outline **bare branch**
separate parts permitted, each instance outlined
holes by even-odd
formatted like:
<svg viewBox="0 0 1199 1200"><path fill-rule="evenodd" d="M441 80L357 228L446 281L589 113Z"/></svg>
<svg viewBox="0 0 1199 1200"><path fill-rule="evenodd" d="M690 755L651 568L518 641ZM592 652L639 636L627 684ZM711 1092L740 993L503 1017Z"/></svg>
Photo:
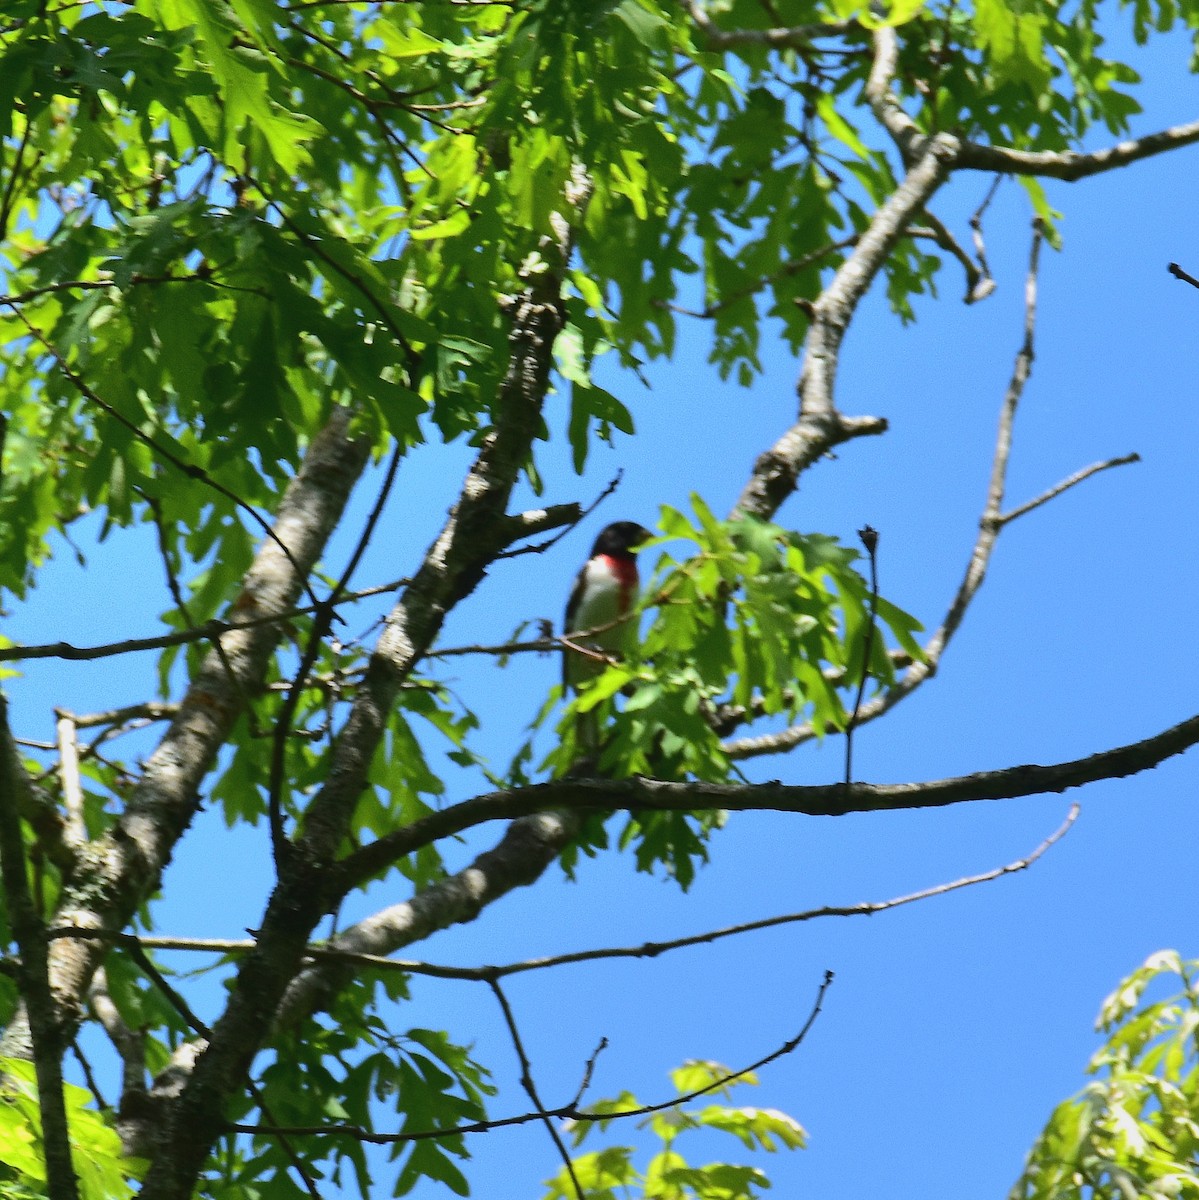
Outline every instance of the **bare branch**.
<svg viewBox="0 0 1199 1200"><path fill-rule="evenodd" d="M565 809L692 811L706 810L795 812L813 816L833 816L851 813L926 809L973 801L1007 799L1068 790L1101 780L1121 778L1149 769L1199 743L1199 714L1141 740L1079 758L1046 765L1026 764L921 783L788 785L776 781L759 784L720 784L697 781L673 782L638 777L627 779L577 778L561 779L517 790L486 793L427 816L362 848L343 864L345 876L338 887L347 891L413 850L491 820L506 819L539 811Z"/></svg>
<svg viewBox="0 0 1199 1200"><path fill-rule="evenodd" d="M1199 288L1199 280L1188 273L1176 263L1171 262L1168 266L1168 270L1170 274L1179 279L1190 284L1194 287Z"/></svg>
<svg viewBox="0 0 1199 1200"><path fill-rule="evenodd" d="M424 889L411 899L389 907L336 934L324 947L333 959L342 953L383 956L419 941L439 930L473 920L482 910L516 888L533 884L578 833L582 817L578 811L561 810L535 813L510 822L499 842L457 873ZM352 971L352 965L324 960L303 970L291 983L279 1008L278 1023L289 1026L324 1006Z"/></svg>
<svg viewBox="0 0 1199 1200"><path fill-rule="evenodd" d="M614 487L614 483L602 493L600 498L585 510L576 503L557 505L547 509L535 509L512 515L509 519L510 531L507 537L509 541L515 541L551 530L559 530L553 537L538 543L501 551L496 556L496 561L544 552L566 536Z"/></svg>
<svg viewBox="0 0 1199 1200"><path fill-rule="evenodd" d="M173 703L149 701L105 711L86 714L69 714L76 727L80 729L104 725L113 727L124 726L130 722L139 720L150 721L169 720L178 712L178 705ZM68 710L55 710L66 714Z"/></svg>
<svg viewBox="0 0 1199 1200"><path fill-rule="evenodd" d="M511 558L534 553L543 553L564 538L585 518L597 509L605 500L616 492L625 474L621 468L593 501L585 508L580 509L578 504L557 505L548 509L532 510L509 517L515 531L510 537L514 541L551 529L559 529L555 536L539 543L502 551L496 556L497 560Z"/></svg>
<svg viewBox="0 0 1199 1200"><path fill-rule="evenodd" d="M0 647L0 661L19 661L54 658L72 661L88 661L131 653L161 649L203 640L211 640L223 634L253 629L267 625L282 625L296 617L313 614L332 601L328 599L319 603L290 608L284 612L250 618L231 620L213 619L191 629L143 638L135 638L89 647L79 647L65 641L29 646ZM407 578L342 595L335 601L339 606L394 591L408 583Z"/></svg>
<svg viewBox="0 0 1199 1200"><path fill-rule="evenodd" d="M585 1200L583 1189L576 1174L571 1157L563 1140L539 1096L532 1074L531 1064L524 1046L511 1006L499 981L494 978L488 981L501 1010L520 1065L520 1081L541 1119L564 1165L574 1190L577 1200Z"/></svg>
<svg viewBox="0 0 1199 1200"><path fill-rule="evenodd" d="M461 967L338 949L331 943L310 945L305 953L314 963L339 962L358 967L470 982L485 982L527 972L614 958L655 958L672 951L707 944L761 930L830 917L868 916L944 895L1027 870L1065 836L1077 819L1081 808L1075 802L1061 825L1026 856L997 868L888 899L847 905L830 905L799 912L772 916L666 941L652 941L633 946L597 948L491 966ZM122 944L133 939L146 949L225 954L248 953L257 944L251 939L210 939L109 933L104 931L81 931L69 928L48 930L48 937L111 937ZM334 942L346 940L343 933Z"/></svg>
<svg viewBox="0 0 1199 1200"><path fill-rule="evenodd" d="M83 796L79 768L79 758L75 724L72 715L61 709L56 709L56 734L59 759L59 770L65 808L67 812L66 835L74 845L82 845L86 840L86 829L83 810Z"/></svg>
<svg viewBox="0 0 1199 1200"><path fill-rule="evenodd" d="M1152 133L1136 139L1124 141L1094 152L1032 152L968 142L961 142L957 165L962 168L1009 174L1056 178L1066 181L1073 181L1118 168L1139 160L1199 142L1199 119Z"/></svg>
<svg viewBox="0 0 1199 1200"><path fill-rule="evenodd" d="M658 1112L669 1110L725 1088L794 1051L801 1045L822 1010L824 998L834 979L832 971L826 971L811 1012L799 1032L785 1043L747 1066L722 1075L701 1087L668 1100L615 1112L606 1109L598 1114L569 1105L556 1109L521 1114L517 1116L464 1124L445 1129L388 1134L372 1132L356 1126L336 1125L301 1127L280 1127L234 1123L227 1127L231 1132L257 1134L285 1134L289 1136L348 1136L369 1144L390 1145L413 1141L447 1138L521 1125L551 1117L583 1123L643 1117Z"/></svg>
<svg viewBox="0 0 1199 1200"><path fill-rule="evenodd" d="M581 1103L583 1098L590 1086L595 1067L600 1054L609 1047L608 1037L601 1037L595 1050L587 1061L579 1087L572 1101L573 1106L578 1107Z"/></svg>
<svg viewBox="0 0 1199 1200"><path fill-rule="evenodd" d="M874 720L893 707L934 674L942 656L984 580L999 533L1003 527L1002 508L1016 412L1033 365L1037 302L1037 283L1043 231L1039 221L1034 221L1025 291L1024 337L1016 356L1000 414L987 495L975 543L964 576L940 627L927 639L923 661L913 663L892 688L868 702L859 712L858 723ZM810 723L802 723L775 733L732 740L722 747L732 760L788 751L816 736L817 732Z"/></svg>
<svg viewBox="0 0 1199 1200"><path fill-rule="evenodd" d="M275 717L272 738L268 790L268 821L275 864L279 869L283 857L290 849L284 826L282 805L287 743L300 699L320 651L337 615L336 600L345 590L369 544L390 495L405 447L401 441L396 441L381 487L343 572L324 603L317 609L298 668L289 683L283 703Z"/></svg>
<svg viewBox="0 0 1199 1200"><path fill-rule="evenodd" d="M966 290L963 303L970 305L985 299L995 291L996 285L986 261L985 249L977 226L975 230L975 242L979 257L977 265L955 238L952 233L934 213L926 211L924 215L930 226L930 232L938 245L956 258L966 274Z"/></svg>
<svg viewBox="0 0 1199 1200"><path fill-rule="evenodd" d="M78 1185L72 1161L70 1134L63 1089L62 1058L69 1040L68 1024L54 995L45 927L29 890L19 797L31 787L8 726L7 701L0 695L0 876L9 924L20 954L16 972L19 993L30 1015L27 1029L9 1045L8 1052L33 1061L37 1087L49 1194L59 1200L78 1200Z"/></svg>
<svg viewBox="0 0 1199 1200"><path fill-rule="evenodd" d="M1005 176L996 175L978 207L972 215L969 222L975 249L981 271L994 289L994 283L988 263L983 232L983 218Z"/></svg>
<svg viewBox="0 0 1199 1200"><path fill-rule="evenodd" d="M798 422L756 461L750 480L734 508L734 514L770 519L795 487L800 473L837 445L856 437L885 432L886 420L874 417L846 418L835 407L834 394L841 342L857 307L885 263L892 249L947 177L957 146L955 139L942 136L928 140L919 158L877 213L812 309L811 321L805 342L803 365L797 387L800 401Z"/></svg>
<svg viewBox="0 0 1199 1200"><path fill-rule="evenodd" d="M1098 473L1112 468L1141 462L1141 456L1134 452L1129 454L1098 462L1079 470L1033 499L997 517L1000 527L1047 503L1071 488Z"/></svg>
<svg viewBox="0 0 1199 1200"><path fill-rule="evenodd" d="M924 139L913 119L904 111L891 86L895 76L898 62L898 39L894 28L883 25L873 32L873 58L865 89L865 96L875 117L896 143L905 162L909 163L918 152L915 146Z"/></svg>
<svg viewBox="0 0 1199 1200"><path fill-rule="evenodd" d="M145 1032L132 1030L124 1021L109 993L105 969L102 965L94 973L89 990L89 1004L92 1012L115 1048L122 1063L122 1097L144 1091L146 1082Z"/></svg>
<svg viewBox="0 0 1199 1200"><path fill-rule="evenodd" d="M243 696L259 685L277 643L279 614L291 609L338 519L368 455L368 443L348 435L349 413L335 409L326 428L312 441L303 466L284 493L271 537L262 543L232 610L247 617L268 616L270 620L226 634L225 651L238 679L234 688L220 660L211 652L203 661L159 746L148 759L142 777L114 828L92 844L85 864L71 874L63 890L54 921L96 928L123 928L146 897L158 888L161 872L195 812L199 787L242 710ZM51 966L57 1002L57 1018L72 1027L79 1019L88 983L104 952L102 945L59 941L51 947ZM27 1014L14 1019L0 1039L0 1052L8 1052L27 1035Z"/></svg>
<svg viewBox="0 0 1199 1200"><path fill-rule="evenodd" d="M817 23L799 26L770 28L763 30L746 30L723 31L716 27L700 0L690 0L687 6L690 16L702 34L709 48L717 50L746 46L756 46L774 49L807 47L817 39L840 36L855 27L852 21Z"/></svg>

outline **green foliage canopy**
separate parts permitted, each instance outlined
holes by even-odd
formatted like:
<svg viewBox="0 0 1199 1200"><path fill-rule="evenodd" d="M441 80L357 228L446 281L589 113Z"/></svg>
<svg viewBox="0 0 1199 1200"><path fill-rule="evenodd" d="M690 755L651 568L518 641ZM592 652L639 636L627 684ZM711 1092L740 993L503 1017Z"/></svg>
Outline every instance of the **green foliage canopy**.
<svg viewBox="0 0 1199 1200"><path fill-rule="evenodd" d="M330 604L291 614L288 635L245 656L191 636L159 648L162 699L184 697L165 745L195 776L173 807L163 801L155 766L97 753L84 764L78 814L64 782L25 779L19 825L31 864L9 863L5 939L21 941L18 876L30 878L42 927L83 911L110 934L150 915L161 871L194 814L203 777L230 823L271 823L279 887L182 1106L152 1088L200 1029L123 943L86 951L80 967L52 945L49 968L64 1008L33 1041L60 1060L100 966L120 1022L145 1033L143 1090L169 1115L146 1145L148 1196L229 1195L295 1195L302 1181L352 1171L365 1193L372 1172L359 1140L339 1134L299 1149L267 1132L238 1136L229 1122L391 1124L417 1132L485 1118L487 1069L439 1030L390 1031L378 1010L407 987L393 971L340 980L323 1002L333 1019L274 1023L317 920L384 870L399 872L419 898L448 881L436 840L451 833L445 783L425 757L431 732L508 794L572 770L574 715L598 709L610 734L600 766L605 774L721 783L738 779L723 734L761 718L844 732L863 681L884 696L925 653L916 620L873 591L856 551L773 520L801 468L855 432L812 381L831 363L857 298L881 274L894 311L911 320L955 245L926 205L951 170L1014 170L1046 223L1053 220L1037 176L1070 173L1092 128L1122 135L1137 108L1134 70L1104 55L1097 4L722 0L707 7L652 0L283 4L262 0L161 0L77 5L11 0L0 17L0 412L4 413L0 588L19 603L82 514L101 513L105 533L152 525L176 596L165 625L181 632L252 609L263 532L332 426L359 457L398 461L420 443L466 441L480 455L449 525L401 592L400 610L372 655L329 638ZM648 590L642 647L567 705L556 747L534 771L530 746L506 769L478 761L471 704L452 695L429 657L444 617L513 541L564 524L578 508L521 521L506 506L518 478L540 490L546 462L585 467L592 442L634 432L631 408L595 379L603 355L629 368L675 351L678 320L690 312L711 324L710 362L721 377L752 381L767 320L805 360L800 415L806 450L765 454L746 499L723 521L697 495L693 515L665 509L659 529L687 552L663 554ZM721 814L634 811L618 840L687 885ZM397 1146L399 1193L428 1178L465 1193L461 1137ZM750 1195L759 1178L731 1169L694 1175L667 1152L642 1183L708 1195ZM1136 39L1199 19L1193 2L1125 5ZM587 813L551 849L567 863L607 845L607 813ZM313 574L321 545L302 567L289 547L291 603L341 585ZM20 1031L27 1016L18 971L0 981L0 1023ZM20 1186L41 1187L31 1143L4 1126ZM741 1127L717 1108L689 1119L760 1140L791 1126ZM64 1109L93 1149L107 1144L71 1091ZM542 405L551 388L569 399L564 429L552 429ZM112 1192L109 1145L83 1186ZM13 1067L15 1113L29 1099L28 1074ZM253 1091L241 1084L263 1054Z"/></svg>

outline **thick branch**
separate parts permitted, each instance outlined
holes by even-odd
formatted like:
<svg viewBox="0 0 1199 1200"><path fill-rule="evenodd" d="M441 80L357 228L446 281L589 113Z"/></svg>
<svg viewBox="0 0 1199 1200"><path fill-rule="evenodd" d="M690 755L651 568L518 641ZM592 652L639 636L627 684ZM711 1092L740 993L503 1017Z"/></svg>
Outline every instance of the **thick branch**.
<svg viewBox="0 0 1199 1200"><path fill-rule="evenodd" d="M882 26L874 31L872 64L865 88L865 96L875 117L896 143L905 161L910 161L914 154L915 145L921 138L919 130L912 118L904 111L891 86L896 72L898 60L898 39L894 27Z"/></svg>
<svg viewBox="0 0 1199 1200"><path fill-rule="evenodd" d="M207 655L159 746L151 756L123 814L110 833L89 848L86 859L64 890L54 923L95 928L124 928L140 904L159 887L160 874L197 809L199 786L244 708L244 697L260 683L279 637L279 626L267 623L223 635L224 656L233 669L232 678L215 651ZM303 466L284 494L271 537L263 542L232 609L242 617L264 616L292 609L341 514L351 489L366 462L368 443L348 438L349 413L338 408L310 447ZM103 944L57 941L49 953L53 985L61 1011L55 1015L68 1028L78 1024L92 972L104 953ZM5 1032L0 1051L9 1052L28 1035L25 1020L18 1018Z"/></svg>
<svg viewBox="0 0 1199 1200"><path fill-rule="evenodd" d="M1199 743L1199 715L1148 738L1082 758L1049 765L1022 765L924 783L788 785L779 782L751 785L659 781L645 778L610 780L595 778L563 779L518 790L487 793L430 815L367 846L350 859L341 886L346 892L420 847L491 820L508 819L543 810L569 809L694 811L716 809L732 811L784 811L816 816L838 816L850 813L931 808L970 801L1004 799L1061 791L1105 779L1119 778L1147 770Z"/></svg>
<svg viewBox="0 0 1199 1200"><path fill-rule="evenodd" d="M840 346L857 307L882 268L895 245L949 174L957 148L957 140L943 135L928 142L922 154L885 204L875 214L868 228L813 306L799 382L799 420L757 462L733 513L770 519L795 487L800 473L832 448L855 437L883 432L888 428L884 419L872 417L846 418L836 408L834 396Z"/></svg>
<svg viewBox="0 0 1199 1200"><path fill-rule="evenodd" d="M62 1006L56 1002L49 967L49 954L44 925L29 889L19 796L31 786L8 727L7 701L0 696L0 876L7 915L20 955L16 973L19 992L31 1015L27 1031L7 1051L33 1060L38 1093L49 1194L57 1200L76 1200L78 1189L72 1161L69 1129L63 1090L62 1057L71 1036L61 1017Z"/></svg>
<svg viewBox="0 0 1199 1200"><path fill-rule="evenodd" d="M968 142L962 142L956 165L961 168L1003 173L1054 178L1072 181L1118 168L1139 160L1199 142L1199 120L1179 125L1131 140L1124 141L1094 152L1032 152Z"/></svg>
<svg viewBox="0 0 1199 1200"><path fill-rule="evenodd" d="M990 560L1000 532L1006 522L1002 512L1015 418L1034 360L1039 265L1043 231L1035 222L1026 279L1023 339L1014 360L1012 372L1000 411L986 499L979 523L979 531L962 580L950 604L942 624L927 640L923 661L912 664L894 687L870 701L858 713L858 724L878 718L935 674L939 661L985 579ZM817 730L808 722L773 733L728 741L722 749L732 758L739 759L788 751L817 735Z"/></svg>
<svg viewBox="0 0 1199 1200"><path fill-rule="evenodd" d="M804 48L817 39L842 35L855 26L853 21L818 23L796 26L781 26L758 30L745 29L725 31L718 28L711 19L702 3L692 0L687 6L690 16L701 33L708 48L718 50L747 46L765 47L771 49Z"/></svg>
<svg viewBox="0 0 1199 1200"><path fill-rule="evenodd" d="M496 398L494 429L487 435L448 520L388 617L345 726L335 741L326 781L310 805L262 922L257 950L242 963L231 999L178 1102L171 1107L162 1150L148 1174L142 1195L147 1200L181 1200L188 1196L212 1144L223 1132L225 1102L243 1083L253 1058L269 1032L284 991L302 964L305 947L315 925L338 902L337 873L331 867L344 848L352 814L366 784L369 766L400 687L435 639L448 612L475 588L499 553L527 530L527 523L510 519L506 506L541 426L541 410L548 388L555 339L565 320L559 287L571 245L568 225L558 218L559 244L545 246L550 264L530 264L524 292L510 305L509 366ZM584 203L588 188L580 179L568 198L572 218Z"/></svg>
<svg viewBox="0 0 1199 1200"><path fill-rule="evenodd" d="M326 944L328 951L383 956L423 940L436 931L473 920L480 911L514 889L534 883L577 834L582 816L576 811L538 812L512 822L496 846L478 856L467 868L427 888L409 900L384 909L339 933ZM289 987L279 1011L280 1023L291 1024L322 1008L353 972L352 964L325 961L306 968Z"/></svg>

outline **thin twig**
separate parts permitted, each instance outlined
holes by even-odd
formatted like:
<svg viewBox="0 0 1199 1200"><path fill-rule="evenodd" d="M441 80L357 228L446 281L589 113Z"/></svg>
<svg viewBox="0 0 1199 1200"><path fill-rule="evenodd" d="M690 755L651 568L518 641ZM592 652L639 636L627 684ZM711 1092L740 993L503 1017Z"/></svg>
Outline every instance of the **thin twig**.
<svg viewBox="0 0 1199 1200"><path fill-rule="evenodd" d="M1027 870L1065 836L1077 819L1081 808L1075 802L1061 825L1025 857L986 871L885 900L831 906L772 916L674 939L631 946L599 948L483 967L458 967L309 945L305 953L310 962L339 961L367 968L468 982L486 982L528 972L612 958L655 958L674 950L712 943L751 932L831 917L869 916L968 888ZM252 952L258 944L252 939L213 939L131 934L66 926L50 929L46 935L51 939L60 937L109 939L120 946L135 941L146 949L227 955ZM604 1038L587 1066L581 1093L588 1086L595 1059L608 1044Z"/></svg>
<svg viewBox="0 0 1199 1200"><path fill-rule="evenodd" d="M330 602L326 600L280 613L250 619L230 620L213 619L191 629L155 636L130 639L88 647L79 647L65 641L28 646L17 645L0 648L0 662L55 658L70 661L89 661L131 653L162 649L201 640L211 639L225 633L242 631L264 625L285 623L299 616L311 615ZM351 603L394 591L410 582L406 577L384 584L378 585L341 596L335 603L340 604Z"/></svg>
<svg viewBox="0 0 1199 1200"><path fill-rule="evenodd" d="M441 1130L428 1130L390 1134L378 1133L355 1126L333 1125L302 1127L284 1127L231 1123L227 1127L231 1132L253 1134L285 1134L291 1136L346 1136L365 1143L387 1145L416 1141L456 1137L526 1124L550 1117L577 1122L604 1122L645 1116L675 1108L728 1086L791 1053L801 1045L822 1010L824 998L834 979L833 971L826 971L810 1014L799 1032L781 1046L741 1069L724 1074L699 1088L666 1101L621 1111L605 1110L599 1113L579 1110L571 1106L460 1125Z"/></svg>
<svg viewBox="0 0 1199 1200"><path fill-rule="evenodd" d="M71 714L65 710L55 709L56 735L59 760L59 772L67 818L64 833L74 845L82 845L87 837L84 816L84 804L79 765L79 757L75 723Z"/></svg>
<svg viewBox="0 0 1199 1200"><path fill-rule="evenodd" d="M205 284L219 290L240 292L267 298L269 294L262 288L225 283L216 276L229 263L206 265L201 269L194 272L182 274L165 273L158 275L145 275L134 271L128 278L127 287L197 282ZM42 296L70 291L121 290L113 278L101 278L94 280L64 280L28 289L24 291L0 296L0 304L11 306L27 303Z"/></svg>
<svg viewBox="0 0 1199 1200"><path fill-rule="evenodd" d="M977 265L954 236L950 229L930 210L926 210L924 215L930 226L929 232L938 245L956 258L966 274L966 287L964 302L968 305L982 300L994 292L996 286L983 255ZM976 248L982 245L981 238L976 231L975 240ZM916 230L908 230L914 236L918 235Z"/></svg>
<svg viewBox="0 0 1199 1200"><path fill-rule="evenodd" d="M500 1007L520 1065L520 1082L538 1113L542 1114L543 1123L564 1164L574 1190L577 1200L585 1200L583 1190L576 1174L570 1154L552 1119L548 1114L538 1092L532 1076L531 1065L509 1002L499 980L492 978L488 983Z"/></svg>
<svg viewBox="0 0 1199 1200"><path fill-rule="evenodd" d="M1188 273L1176 263L1172 262L1168 264L1168 270L1171 275L1185 282L1190 284L1194 287L1199 288L1199 280Z"/></svg>
<svg viewBox="0 0 1199 1200"><path fill-rule="evenodd" d="M996 519L1001 527L1048 502L1090 477L1105 470L1142 461L1138 453L1134 452L1129 454L1109 459L1081 469L1036 497L1001 515Z"/></svg>
<svg viewBox="0 0 1199 1200"><path fill-rule="evenodd" d="M878 533L868 524L857 533L867 551L870 567L870 592L867 624L864 633L862 666L853 707L846 725L846 740L844 782L847 787L853 782L852 763L853 737L859 715L867 681L870 676L870 660L874 642L877 613L878 589L877 554Z"/></svg>
<svg viewBox="0 0 1199 1200"><path fill-rule="evenodd" d="M572 1105L576 1107L582 1102L583 1097L590 1086L596 1064L601 1053L608 1048L609 1043L606 1036L602 1036L594 1051L585 1064L584 1072L578 1089L572 1101Z"/></svg>
<svg viewBox="0 0 1199 1200"><path fill-rule="evenodd" d="M282 799L287 743L298 704L307 680L336 614L336 604L361 560L373 534L391 491L404 450L403 443L397 440L380 490L360 536L343 572L324 603L318 608L300 663L274 725L270 769L268 811L269 825L276 869L280 870L289 845L283 824Z"/></svg>
<svg viewBox="0 0 1199 1200"><path fill-rule="evenodd" d="M1005 177L998 173L994 178L982 201L971 217L969 223L972 233L975 250L981 269L994 286L988 262L983 234L983 217L995 197L1002 182Z"/></svg>

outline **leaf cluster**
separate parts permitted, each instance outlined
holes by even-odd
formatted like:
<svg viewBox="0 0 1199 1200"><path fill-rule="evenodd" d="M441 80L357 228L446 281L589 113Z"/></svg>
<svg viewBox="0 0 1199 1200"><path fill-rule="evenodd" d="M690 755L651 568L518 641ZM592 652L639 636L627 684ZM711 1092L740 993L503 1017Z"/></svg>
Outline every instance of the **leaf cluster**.
<svg viewBox="0 0 1199 1200"><path fill-rule="evenodd" d="M48 1195L41 1129L41 1116L33 1063L7 1057L0 1061L3 1073L0 1079L0 1196L5 1200L42 1200ZM134 1194L134 1185L146 1164L123 1155L120 1139L109 1121L92 1107L93 1099L88 1089L67 1084L64 1091L69 1118L81 1200L121 1200Z"/></svg>
<svg viewBox="0 0 1199 1200"><path fill-rule="evenodd" d="M806 1132L793 1118L778 1110L735 1106L724 1102L699 1105L681 1103L638 1122L661 1146L640 1168L637 1149L630 1145L611 1145L572 1157L572 1168L587 1200L614 1200L618 1197L646 1196L669 1200L755 1200L770 1185L763 1171L756 1166L720 1161L696 1165L681 1153L679 1141L710 1143L715 1139L701 1137L705 1132L733 1136L748 1151L800 1150L806 1143ZM640 1107L633 1094L627 1092L593 1106L594 1120L570 1122L567 1127L576 1148L621 1125L618 1116ZM670 1075L680 1098L728 1077L728 1069L712 1061L690 1061ZM544 1200L575 1200L577 1193L565 1170L550 1181ZM726 1101L734 1089L759 1083L751 1072L716 1090Z"/></svg>
<svg viewBox="0 0 1199 1200"><path fill-rule="evenodd" d="M1173 950L1153 954L1103 1002L1097 1024L1107 1037L1087 1068L1094 1079L1079 1095L1058 1105L1031 1151L1024 1172L1011 1193L1012 1200L1124 1200L1133 1196L1157 1200L1199 1197L1199 963L1185 961ZM1172 990L1160 999L1151 998L1167 989Z"/></svg>
<svg viewBox="0 0 1199 1200"><path fill-rule="evenodd" d="M895 669L888 638L914 660L923 656L914 635L921 627L916 619L872 590L856 567L860 553L825 535L804 535L751 517L719 522L699 496L692 496L693 518L668 506L659 520L663 539L686 544L685 555L663 551L643 596L652 617L634 654L610 665L569 703L558 726L558 741L545 763L558 774L568 773L590 749L580 742L580 714L596 713L604 738L597 765L602 774L725 782L735 774L721 737L723 729L761 721L769 727L805 722L819 735L846 729L852 710L851 698L865 680L880 690L894 685ZM638 868L649 871L661 863L685 888L691 881L709 832L723 822L719 814L690 815L664 812L632 814L620 842L635 845ZM603 845L598 822L591 822L590 835Z"/></svg>

